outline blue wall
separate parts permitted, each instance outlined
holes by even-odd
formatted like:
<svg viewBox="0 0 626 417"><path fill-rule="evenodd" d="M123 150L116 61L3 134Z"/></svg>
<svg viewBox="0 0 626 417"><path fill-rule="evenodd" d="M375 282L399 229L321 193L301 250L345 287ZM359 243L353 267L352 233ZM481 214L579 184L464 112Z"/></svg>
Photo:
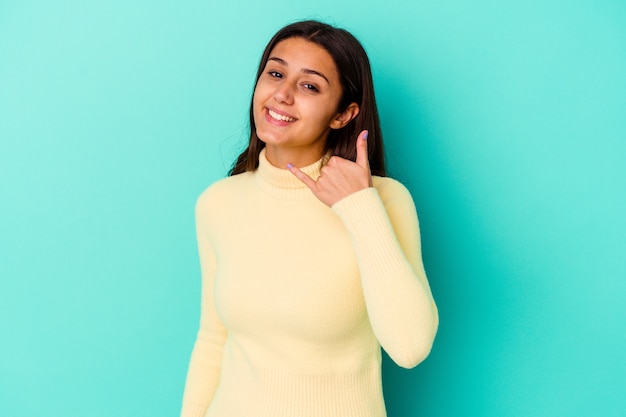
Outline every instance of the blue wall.
<svg viewBox="0 0 626 417"><path fill-rule="evenodd" d="M391 174L409 186L419 210L426 267L441 314L441 328L431 357L411 372L384 363L385 391L390 417L434 416L626 416L626 220L626 2L605 0L539 1L328 1L245 2L246 6L196 0L166 1L20 1L0 1L0 416L176 416L199 312L199 277L193 223L194 198L210 183L224 174L245 140L246 114L255 68L263 46L281 25L305 17L320 18L348 28L362 40L372 60Z"/></svg>

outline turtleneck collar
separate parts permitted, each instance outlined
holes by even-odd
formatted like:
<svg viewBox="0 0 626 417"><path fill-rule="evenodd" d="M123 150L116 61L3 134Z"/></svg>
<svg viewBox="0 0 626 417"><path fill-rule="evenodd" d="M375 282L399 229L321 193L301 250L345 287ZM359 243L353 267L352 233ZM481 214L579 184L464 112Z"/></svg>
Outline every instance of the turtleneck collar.
<svg viewBox="0 0 626 417"><path fill-rule="evenodd" d="M265 191L278 198L287 199L299 199L312 194L308 187L303 183L288 170L279 168L272 165L267 159L265 155L265 149L262 149L259 155L259 165L255 173L260 187ZM315 180L319 177L324 158L320 158L319 160L310 165L300 168L300 170L308 175Z"/></svg>

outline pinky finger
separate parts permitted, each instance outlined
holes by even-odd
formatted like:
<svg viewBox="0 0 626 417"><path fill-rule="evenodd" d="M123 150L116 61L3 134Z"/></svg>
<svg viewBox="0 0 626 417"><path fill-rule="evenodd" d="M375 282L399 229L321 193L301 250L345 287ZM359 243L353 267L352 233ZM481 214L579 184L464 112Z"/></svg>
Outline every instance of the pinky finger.
<svg viewBox="0 0 626 417"><path fill-rule="evenodd" d="M316 182L309 176L298 168L292 165L293 164L288 164L287 167L289 171L308 187L311 191L315 191L316 187Z"/></svg>

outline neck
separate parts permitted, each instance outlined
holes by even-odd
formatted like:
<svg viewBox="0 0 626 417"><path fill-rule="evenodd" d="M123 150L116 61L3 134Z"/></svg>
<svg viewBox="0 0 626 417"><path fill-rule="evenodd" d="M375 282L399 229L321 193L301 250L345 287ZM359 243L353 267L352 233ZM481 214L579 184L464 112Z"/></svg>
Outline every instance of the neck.
<svg viewBox="0 0 626 417"><path fill-rule="evenodd" d="M324 154L323 142L322 144L304 148L302 147L294 147L288 148L267 144L265 148L265 157L272 165L278 168L286 169L288 164L291 164L299 168L308 166L321 159Z"/></svg>
<svg viewBox="0 0 626 417"><path fill-rule="evenodd" d="M257 183L264 191L273 196L282 199L294 200L306 198L312 198L317 200L305 184L296 177L288 170L276 167L268 161L265 155L265 149L263 149L259 156L259 165L254 174L257 179ZM319 177L324 160L321 159L301 168L303 172L315 180Z"/></svg>

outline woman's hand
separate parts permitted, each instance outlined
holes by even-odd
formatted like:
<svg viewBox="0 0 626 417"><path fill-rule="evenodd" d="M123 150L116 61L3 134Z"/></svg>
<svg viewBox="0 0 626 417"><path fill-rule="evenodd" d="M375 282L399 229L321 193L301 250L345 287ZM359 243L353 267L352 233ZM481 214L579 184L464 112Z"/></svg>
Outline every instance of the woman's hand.
<svg viewBox="0 0 626 417"><path fill-rule="evenodd" d="M364 130L360 134L356 142L357 157L355 162L336 156L332 156L326 165L322 167L320 177L316 180L314 180L299 169L290 164L288 166L289 171L303 182L313 193L318 199L331 208L335 203L351 194L372 186L372 181L368 158L367 143L367 136L368 132Z"/></svg>

